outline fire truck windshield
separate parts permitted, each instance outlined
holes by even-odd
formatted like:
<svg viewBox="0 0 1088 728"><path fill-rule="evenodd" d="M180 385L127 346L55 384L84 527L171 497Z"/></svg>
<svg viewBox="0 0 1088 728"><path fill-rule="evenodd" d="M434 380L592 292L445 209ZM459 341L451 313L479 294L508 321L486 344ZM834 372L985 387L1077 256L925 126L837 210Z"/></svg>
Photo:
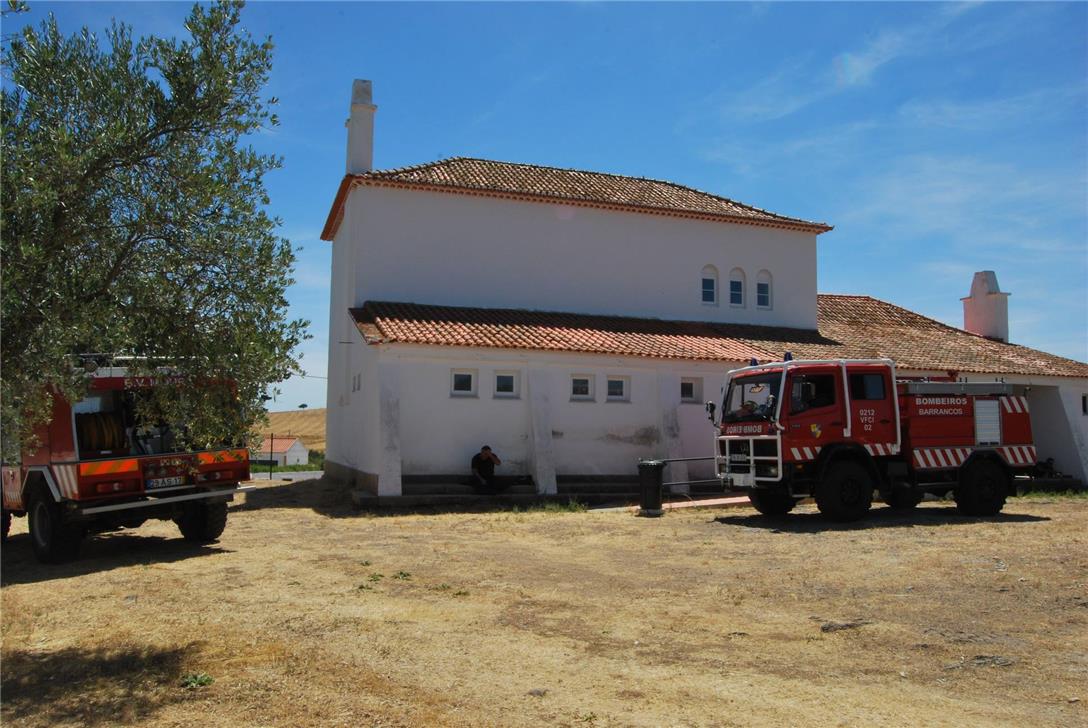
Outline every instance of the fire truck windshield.
<svg viewBox="0 0 1088 728"><path fill-rule="evenodd" d="M782 372L771 372L751 375L731 380L722 407L722 422L770 420L775 416L776 403L780 389Z"/></svg>

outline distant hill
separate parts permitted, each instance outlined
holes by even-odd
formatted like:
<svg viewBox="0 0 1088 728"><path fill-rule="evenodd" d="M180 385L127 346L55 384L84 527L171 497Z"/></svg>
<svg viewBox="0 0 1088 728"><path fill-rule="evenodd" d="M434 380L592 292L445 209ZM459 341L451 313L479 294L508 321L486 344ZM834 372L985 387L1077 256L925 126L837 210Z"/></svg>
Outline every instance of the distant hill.
<svg viewBox="0 0 1088 728"><path fill-rule="evenodd" d="M325 408L313 408L315 409L296 410L268 413L269 425L262 428L260 432L264 437L274 434L277 438L281 436L298 436L308 449L322 451L326 450Z"/></svg>

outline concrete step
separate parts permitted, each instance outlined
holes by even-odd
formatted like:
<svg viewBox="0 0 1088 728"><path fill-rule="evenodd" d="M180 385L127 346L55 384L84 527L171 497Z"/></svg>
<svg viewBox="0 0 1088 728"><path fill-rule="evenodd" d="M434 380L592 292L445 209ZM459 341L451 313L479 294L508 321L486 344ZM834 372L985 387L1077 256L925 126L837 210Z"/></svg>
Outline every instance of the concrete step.
<svg viewBox="0 0 1088 728"><path fill-rule="evenodd" d="M402 496L443 495L486 495L470 484L454 482L437 483L433 482L425 483L416 482L412 483L402 483ZM515 484L507 486L500 492L504 495L536 495L535 485L530 484Z"/></svg>
<svg viewBox="0 0 1088 728"><path fill-rule="evenodd" d="M516 506L528 506L551 501L566 502L570 499L558 497L544 497L533 494L508 494L484 495L446 494L407 495L387 497L378 497L368 492L356 490L351 493L352 504L359 509L384 508L398 509L405 508L434 508L439 509L455 507L488 508L500 508Z"/></svg>
<svg viewBox="0 0 1088 728"><path fill-rule="evenodd" d="M560 483L557 488L560 495L589 495L593 494L630 495L637 497L641 491L638 485L626 483L616 484L586 483ZM688 495L713 496L719 496L724 495L724 491L719 487L711 487L691 486ZM674 491L666 487L663 492L667 495L671 492L681 494L679 490Z"/></svg>

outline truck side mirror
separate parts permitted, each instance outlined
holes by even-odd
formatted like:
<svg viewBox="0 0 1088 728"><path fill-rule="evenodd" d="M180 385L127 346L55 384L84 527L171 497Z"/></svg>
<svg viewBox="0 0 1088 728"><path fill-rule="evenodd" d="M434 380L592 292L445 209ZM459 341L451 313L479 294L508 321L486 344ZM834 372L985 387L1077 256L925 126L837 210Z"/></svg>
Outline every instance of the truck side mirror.
<svg viewBox="0 0 1088 728"><path fill-rule="evenodd" d="M716 410L716 406L715 402L711 401L707 401L705 404L705 408L708 415L708 419L712 422L714 422L715 414Z"/></svg>

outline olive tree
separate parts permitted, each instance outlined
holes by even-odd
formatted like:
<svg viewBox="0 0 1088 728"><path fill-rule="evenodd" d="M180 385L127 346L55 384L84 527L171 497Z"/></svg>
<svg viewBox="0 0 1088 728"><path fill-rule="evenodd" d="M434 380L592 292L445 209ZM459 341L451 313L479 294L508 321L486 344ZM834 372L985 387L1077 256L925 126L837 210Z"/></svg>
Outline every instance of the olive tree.
<svg viewBox="0 0 1088 728"><path fill-rule="evenodd" d="M269 385L301 372L294 351L305 335L306 321L289 320L285 289L290 285L294 256L290 242L276 234L280 222L269 214L264 175L282 165L281 158L257 153L248 142L278 121L272 111L277 100L261 95L273 61L271 39L255 40L240 25L241 2L194 7L186 21L187 38L133 37L132 28L116 21L99 36L86 29L65 36L53 17L4 39L2 102L2 220L0 224L0 404L6 455L19 440L30 445L32 429L50 416L52 392L77 400L86 391L87 378L80 374L81 353L108 353L138 375L170 374L174 384L143 400L141 416L185 424L192 445L238 438L262 411L261 398Z"/></svg>

